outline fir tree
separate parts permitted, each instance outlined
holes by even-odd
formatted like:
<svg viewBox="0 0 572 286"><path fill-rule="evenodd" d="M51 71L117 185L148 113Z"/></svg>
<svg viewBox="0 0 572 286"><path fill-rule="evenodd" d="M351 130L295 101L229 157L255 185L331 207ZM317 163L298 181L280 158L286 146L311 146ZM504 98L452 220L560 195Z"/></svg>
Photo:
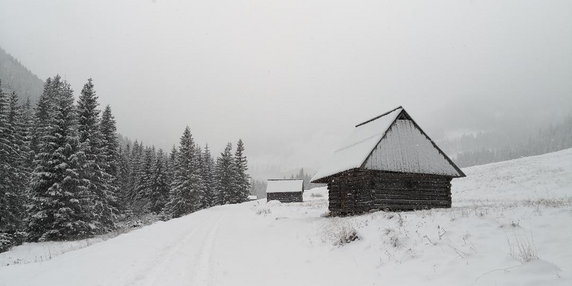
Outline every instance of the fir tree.
<svg viewBox="0 0 572 286"><path fill-rule="evenodd" d="M160 148L156 157L153 172L153 176L151 188L149 196L149 203L145 208L150 212L157 214L161 212L165 205L168 199L169 191L168 177L167 175L166 162L167 160L162 150Z"/></svg>
<svg viewBox="0 0 572 286"><path fill-rule="evenodd" d="M203 162L202 165L202 173L203 179L205 186L205 203L206 207L213 206L217 204L216 198L218 197L218 192L216 191L215 184L214 172L215 170L214 161L210 152L208 145L206 145L202 157Z"/></svg>
<svg viewBox="0 0 572 286"><path fill-rule="evenodd" d="M122 209L123 213L130 212L130 195L132 175L131 154L131 147L128 142L124 147L120 147L120 154L118 168L118 185L119 189L118 194L118 202Z"/></svg>
<svg viewBox="0 0 572 286"><path fill-rule="evenodd" d="M11 149L9 152L10 156L8 161L11 166L10 180L11 182L8 186L11 199L11 212L15 219L14 230L21 230L21 223L25 214L25 205L26 189L28 184L29 172L27 165L28 146L25 137L21 109L18 105L18 98L15 92L10 95L8 107L9 111L7 120L8 126L6 131L7 138L10 142Z"/></svg>
<svg viewBox="0 0 572 286"><path fill-rule="evenodd" d="M41 141L46 134L50 123L53 119L53 113L55 110L55 105L57 100L57 96L62 87L62 82L60 76L56 75L53 80L49 77L45 83L43 92L40 97L35 112L35 122L31 132L31 141L30 146L35 158L35 155L41 152L40 147Z"/></svg>
<svg viewBox="0 0 572 286"><path fill-rule="evenodd" d="M11 146L7 133L8 125L8 112L9 114L8 101L6 95L2 90L1 81L0 83L0 252L4 251L12 246L13 240L10 232L13 232L14 219L11 213L10 207L9 190L8 186L11 182L10 177L11 171L12 173L9 157Z"/></svg>
<svg viewBox="0 0 572 286"><path fill-rule="evenodd" d="M235 170L235 166L232 153L232 147L231 143L228 143L224 151L217 160L216 167L216 186L218 193L217 204L229 204L237 202L234 195L234 190L236 189L235 178L234 174Z"/></svg>
<svg viewBox="0 0 572 286"><path fill-rule="evenodd" d="M135 189L136 194L133 203L134 208L133 211L139 215L144 214L149 212L150 201L154 176L155 154L154 148L145 148L142 164L139 169L141 173L138 179Z"/></svg>
<svg viewBox="0 0 572 286"><path fill-rule="evenodd" d="M138 141L135 141L131 150L131 154L129 160L130 170L128 183L128 187L126 199L131 210L134 210L134 206L137 196L139 185L144 172L144 148L142 143L138 143Z"/></svg>
<svg viewBox="0 0 572 286"><path fill-rule="evenodd" d="M200 146L196 145L195 144L196 163L197 173L200 178L201 184L202 182L202 186L201 188L197 190L199 199L199 209L209 208L206 185L204 173L204 161L203 157L204 155L202 151Z"/></svg>
<svg viewBox="0 0 572 286"><path fill-rule="evenodd" d="M173 182L175 174L175 168L176 164L177 152L176 146L173 146L173 147L166 162L167 170L167 178L169 186L171 186Z"/></svg>
<svg viewBox="0 0 572 286"><path fill-rule="evenodd" d="M104 171L112 176L112 183L117 186L118 173L119 167L119 145L117 135L116 123L111 111L111 107L107 105L102 115L99 129L100 129L102 144L102 151L105 162L107 162L104 166Z"/></svg>
<svg viewBox="0 0 572 286"><path fill-rule="evenodd" d="M17 97L14 92L9 96L3 93L0 85L0 252L21 241L22 236L19 234L22 229L22 224L25 213L25 193L26 183L28 176L24 165L25 161L25 150L24 141L21 135L21 114L20 109L17 103Z"/></svg>
<svg viewBox="0 0 572 286"><path fill-rule="evenodd" d="M235 167L234 170L234 179L236 187L234 194L233 198L234 202L238 203L246 201L249 194L250 185L248 173L247 175L246 171L248 170L246 157L244 154L244 143L240 138L237 144L237 148L235 153L234 162Z"/></svg>
<svg viewBox="0 0 572 286"><path fill-rule="evenodd" d="M103 170L107 175L107 187L113 199L109 201L115 212L120 213L123 207L118 198L119 194L119 167L121 160L120 158L118 137L115 120L111 111L111 107L107 105L102 115L99 126L99 130L101 135L101 153L99 157L102 160L101 163Z"/></svg>
<svg viewBox="0 0 572 286"><path fill-rule="evenodd" d="M28 225L28 237L31 241L60 240L85 237L92 234L94 222L89 215L89 198L80 187L82 183L79 176L79 164L77 154L79 145L76 132L77 122L73 101L73 96L71 88L68 83L62 82L54 89L55 97L53 110L47 110L53 115L45 125L45 129L42 131L35 162L36 166L32 179L32 203L30 211L30 219Z"/></svg>
<svg viewBox="0 0 572 286"><path fill-rule="evenodd" d="M78 156L80 163L80 175L82 182L82 188L91 198L92 213L97 224L97 230L100 232L107 232L115 228L114 222L118 212L116 206L115 188L112 181L112 177L104 170L108 163L108 159L105 155L103 140L100 130L98 103L92 80L88 79L82 90L77 104L78 126L79 148Z"/></svg>
<svg viewBox="0 0 572 286"><path fill-rule="evenodd" d="M204 194L204 184L202 180L197 153L194 142L189 127L186 128L180 141L179 151L177 154L177 159L174 179L171 190L169 194L169 201L166 206L166 214L172 217L178 217L199 210L201 206L202 199L201 194Z"/></svg>
<svg viewBox="0 0 572 286"><path fill-rule="evenodd" d="M24 162L24 168L26 169L26 173L29 174L33 171L33 167L34 153L32 149L32 134L34 127L34 119L33 108L32 110L30 99L28 98L21 108L21 117L20 119L21 123L21 127L20 131L23 142ZM27 179L28 186L29 184L29 176Z"/></svg>

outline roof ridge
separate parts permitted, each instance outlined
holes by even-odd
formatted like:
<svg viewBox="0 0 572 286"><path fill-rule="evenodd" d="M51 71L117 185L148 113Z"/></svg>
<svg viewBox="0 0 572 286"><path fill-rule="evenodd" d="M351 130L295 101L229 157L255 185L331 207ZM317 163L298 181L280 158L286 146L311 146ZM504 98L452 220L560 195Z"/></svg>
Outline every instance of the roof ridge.
<svg viewBox="0 0 572 286"><path fill-rule="evenodd" d="M399 109L403 109L403 107L401 106L399 106L395 108L378 116L375 117L363 122L358 124L355 126L356 128L360 126L364 125L378 119L391 113Z"/></svg>

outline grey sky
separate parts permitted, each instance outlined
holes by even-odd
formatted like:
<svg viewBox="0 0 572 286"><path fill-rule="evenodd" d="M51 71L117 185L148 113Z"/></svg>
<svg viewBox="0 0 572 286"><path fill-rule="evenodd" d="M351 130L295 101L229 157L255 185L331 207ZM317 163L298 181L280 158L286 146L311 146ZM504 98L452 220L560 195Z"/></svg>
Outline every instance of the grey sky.
<svg viewBox="0 0 572 286"><path fill-rule="evenodd" d="M499 120L508 119L512 124L567 114L572 111L572 1L498 1L365 1L299 0L109 1L54 1L0 0L0 45L43 79L58 73L71 82L77 94L88 77L93 77L102 104L111 104L122 134L166 149L177 142L187 123L200 144L208 142L217 154L229 140L245 139L251 165L276 165L287 169L302 166L317 168L356 123L400 105L404 106L427 132L437 138L462 131L485 130L498 126Z"/></svg>

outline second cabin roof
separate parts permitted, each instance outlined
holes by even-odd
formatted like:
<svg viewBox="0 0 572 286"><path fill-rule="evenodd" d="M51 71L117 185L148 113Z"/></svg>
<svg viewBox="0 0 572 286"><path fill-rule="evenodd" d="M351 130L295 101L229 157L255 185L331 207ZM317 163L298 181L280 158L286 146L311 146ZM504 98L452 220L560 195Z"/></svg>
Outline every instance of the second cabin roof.
<svg viewBox="0 0 572 286"><path fill-rule="evenodd" d="M302 192L303 190L303 180L293 179L269 179L267 182L267 187L266 192L269 193L274 193L295 192Z"/></svg>

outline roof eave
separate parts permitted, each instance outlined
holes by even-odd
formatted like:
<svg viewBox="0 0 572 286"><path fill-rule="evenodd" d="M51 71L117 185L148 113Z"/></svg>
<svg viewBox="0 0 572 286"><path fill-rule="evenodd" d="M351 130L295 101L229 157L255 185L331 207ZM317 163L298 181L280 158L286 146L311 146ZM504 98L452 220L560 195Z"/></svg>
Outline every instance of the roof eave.
<svg viewBox="0 0 572 286"><path fill-rule="evenodd" d="M422 175L439 176L453 178L462 178L467 176L460 170L459 171L458 175L447 175L443 174L427 173L418 173L400 172L396 171L378 170L373 170L365 168L353 168L348 170L347 170L330 175L311 180L310 182L313 183L327 184L328 183L336 177L337 177L345 173L357 170L366 170L382 172L388 173L409 174L417 174Z"/></svg>

